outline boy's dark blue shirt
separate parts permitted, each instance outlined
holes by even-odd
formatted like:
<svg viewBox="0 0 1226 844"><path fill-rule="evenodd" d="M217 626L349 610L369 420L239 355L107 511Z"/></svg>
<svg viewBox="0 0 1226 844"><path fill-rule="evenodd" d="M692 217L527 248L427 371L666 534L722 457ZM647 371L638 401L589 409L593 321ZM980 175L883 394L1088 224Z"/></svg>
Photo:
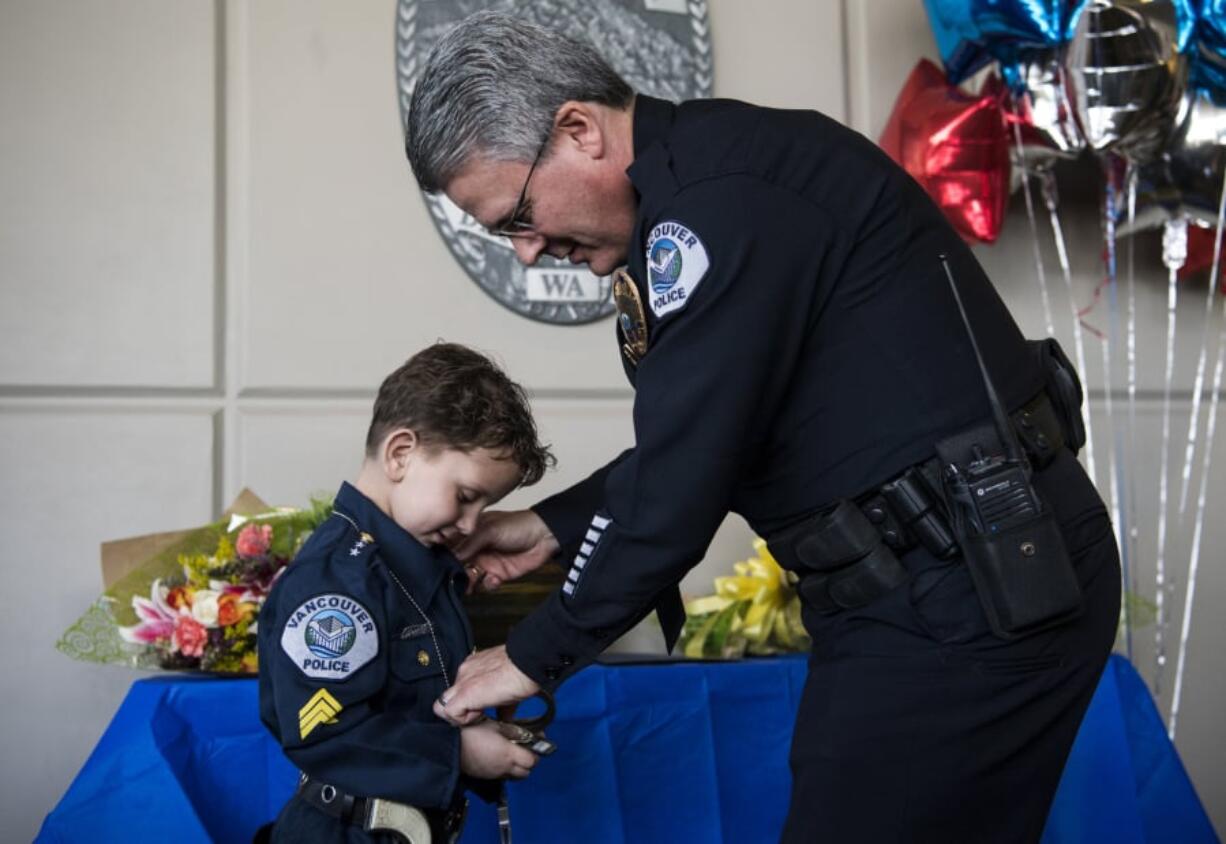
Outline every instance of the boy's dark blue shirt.
<svg viewBox="0 0 1226 844"><path fill-rule="evenodd" d="M343 483L334 502L335 513L316 530L272 589L259 618L260 718L280 742L288 757L307 775L357 796L386 798L423 808L448 808L456 802L465 786L475 785L460 778L460 732L433 714L432 702L453 682L460 664L473 648L471 630L459 599L466 582L462 567L446 549L423 546L351 485Z"/></svg>

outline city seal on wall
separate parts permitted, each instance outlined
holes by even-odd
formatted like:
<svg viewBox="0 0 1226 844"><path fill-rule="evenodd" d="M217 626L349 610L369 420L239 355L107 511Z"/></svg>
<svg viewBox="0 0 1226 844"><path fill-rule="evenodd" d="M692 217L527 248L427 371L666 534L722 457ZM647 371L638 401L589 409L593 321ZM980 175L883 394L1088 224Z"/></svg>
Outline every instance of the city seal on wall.
<svg viewBox="0 0 1226 844"><path fill-rule="evenodd" d="M712 96L712 57L706 0L431 0L398 0L396 23L396 70L402 125L407 118L412 91L430 49L449 28L468 15L485 10L504 11L531 22L591 41L636 91L674 101ZM457 261L477 285L504 306L530 319L557 324L586 323L614 314L611 277L597 277L586 268L544 255L531 268L519 264L509 240L491 234L443 195L423 195L433 223Z"/></svg>

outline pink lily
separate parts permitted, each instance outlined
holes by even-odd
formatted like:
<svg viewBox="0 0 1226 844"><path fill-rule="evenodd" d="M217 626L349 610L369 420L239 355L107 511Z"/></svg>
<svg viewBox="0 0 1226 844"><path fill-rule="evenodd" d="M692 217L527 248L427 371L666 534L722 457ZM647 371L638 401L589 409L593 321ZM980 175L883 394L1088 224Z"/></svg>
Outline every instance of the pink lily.
<svg viewBox="0 0 1226 844"><path fill-rule="evenodd" d="M132 606L140 621L136 626L118 626L119 635L127 642L138 644L153 644L169 640L174 632L177 614L165 601L167 591L159 579L154 581L149 599L138 596L132 596Z"/></svg>

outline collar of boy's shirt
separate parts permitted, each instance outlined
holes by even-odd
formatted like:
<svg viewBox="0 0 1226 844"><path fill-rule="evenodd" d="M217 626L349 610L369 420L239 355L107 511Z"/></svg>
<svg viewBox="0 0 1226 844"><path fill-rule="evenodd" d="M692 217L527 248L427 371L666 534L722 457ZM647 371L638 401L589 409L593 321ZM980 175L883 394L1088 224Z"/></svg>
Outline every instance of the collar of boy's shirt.
<svg viewBox="0 0 1226 844"><path fill-rule="evenodd" d="M432 602L439 587L449 577L465 577L462 567L447 549L425 546L397 524L356 488L344 481L335 499L334 508L355 520L360 530L373 536L377 554L424 608Z"/></svg>

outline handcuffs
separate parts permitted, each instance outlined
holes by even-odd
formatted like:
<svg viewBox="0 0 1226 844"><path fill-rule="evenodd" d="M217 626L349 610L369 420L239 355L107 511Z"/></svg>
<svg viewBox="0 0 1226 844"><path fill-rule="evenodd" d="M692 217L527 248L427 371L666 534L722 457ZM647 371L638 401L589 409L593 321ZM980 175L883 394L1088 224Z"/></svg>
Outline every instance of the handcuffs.
<svg viewBox="0 0 1226 844"><path fill-rule="evenodd" d="M519 719L512 717L495 721L501 735L516 744L527 748L538 756L548 756L556 750L556 745L544 735L544 729L555 719L556 707L553 697L549 692L542 690L532 696L543 700L546 709L536 717ZM478 723L489 719L485 715Z"/></svg>
<svg viewBox="0 0 1226 844"><path fill-rule="evenodd" d="M435 841L428 818L422 810L399 802L380 798L372 798L367 800L367 809L362 828L368 832L382 832L398 836L409 844L453 844L458 841L462 826L462 818L454 830L449 830L445 842ZM542 757L552 754L557 746L545 736L544 730L552 721L556 712L555 700L549 692L542 690L533 695L545 703L545 711L536 717L520 719L515 718L493 719L483 715L476 723L493 720L502 736ZM498 812L502 844L511 843L509 813L504 786L500 794Z"/></svg>

